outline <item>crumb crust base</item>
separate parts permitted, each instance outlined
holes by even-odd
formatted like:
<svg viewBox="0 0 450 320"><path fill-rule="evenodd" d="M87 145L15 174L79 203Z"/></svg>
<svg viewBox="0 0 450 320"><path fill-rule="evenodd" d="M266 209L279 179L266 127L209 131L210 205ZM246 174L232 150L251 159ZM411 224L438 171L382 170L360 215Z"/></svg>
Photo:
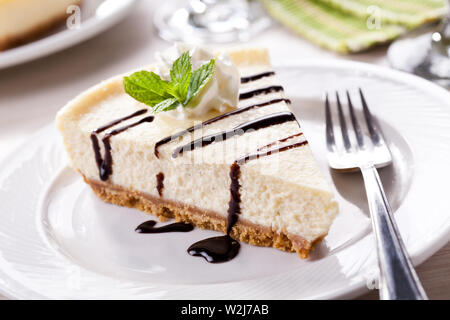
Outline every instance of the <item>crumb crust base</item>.
<svg viewBox="0 0 450 320"><path fill-rule="evenodd" d="M100 181L85 179L85 182L90 185L95 194L102 200L106 202L126 207L134 208L158 217L160 221L166 221L172 219L178 222L183 222L190 223L199 228L219 231L225 233L227 223L226 218L216 212L204 210L196 207L179 202L173 201L136 191L123 188L123 187ZM235 239L241 241L257 246L273 247L288 252L297 252L298 256L303 259L308 258L310 251L324 238L322 237L313 242L309 242L304 238L300 236L287 233L281 233L275 232L268 227L255 224L240 218L233 228L230 235Z"/></svg>

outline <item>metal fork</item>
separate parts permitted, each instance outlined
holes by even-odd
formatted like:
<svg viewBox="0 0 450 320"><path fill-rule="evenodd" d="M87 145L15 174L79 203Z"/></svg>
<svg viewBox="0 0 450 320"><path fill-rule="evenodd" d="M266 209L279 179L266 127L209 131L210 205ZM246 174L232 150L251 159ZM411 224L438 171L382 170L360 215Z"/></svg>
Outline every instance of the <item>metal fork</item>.
<svg viewBox="0 0 450 320"><path fill-rule="evenodd" d="M339 171L346 172L360 169L363 176L373 228L376 240L380 273L380 298L389 300L394 299L404 299L425 300L427 297L407 253L394 219L379 176L376 168L387 166L392 163L391 153L384 139L380 128L370 112L361 88L359 90L362 106L368 134L364 134L362 129L357 120L352 102L348 90L346 93L350 119L353 130L348 129L338 92L336 92L337 109L342 138L342 144L336 144L328 94L326 94L325 103L326 129L327 154L330 167ZM355 138L353 143L349 134L352 130Z"/></svg>

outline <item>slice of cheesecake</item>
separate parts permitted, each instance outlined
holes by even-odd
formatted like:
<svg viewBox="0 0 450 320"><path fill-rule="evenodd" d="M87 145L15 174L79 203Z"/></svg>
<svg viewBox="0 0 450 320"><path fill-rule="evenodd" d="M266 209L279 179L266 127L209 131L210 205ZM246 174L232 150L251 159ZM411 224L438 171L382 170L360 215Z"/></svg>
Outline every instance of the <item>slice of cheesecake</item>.
<svg viewBox="0 0 450 320"><path fill-rule="evenodd" d="M81 0L0 0L0 51L28 41L46 32L60 24L68 17L67 8L71 5L77 5L81 4Z"/></svg>
<svg viewBox="0 0 450 320"><path fill-rule="evenodd" d="M325 237L338 211L331 189L320 172L303 133L289 107L290 101L284 97L283 91L270 64L267 52L261 49L243 49L227 53L240 73L238 106L228 106L229 110L211 111L196 118L180 119L163 113L153 114L150 108L127 95L124 90L122 75L100 83L72 100L58 113L56 121L73 168L78 171L101 199L119 205L136 208L157 216L161 219L174 218L200 227L229 233L232 238L260 246L270 246L288 251L296 251L300 257L307 258L312 246ZM148 70L158 70L153 65Z"/></svg>

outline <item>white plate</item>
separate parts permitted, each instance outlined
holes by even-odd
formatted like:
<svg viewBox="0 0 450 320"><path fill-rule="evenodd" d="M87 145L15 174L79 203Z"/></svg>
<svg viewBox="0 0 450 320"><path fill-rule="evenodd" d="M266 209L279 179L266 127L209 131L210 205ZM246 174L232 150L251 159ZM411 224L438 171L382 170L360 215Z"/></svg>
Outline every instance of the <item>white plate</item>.
<svg viewBox="0 0 450 320"><path fill-rule="evenodd" d="M111 27L127 15L137 2L137 0L84 0L81 9L81 21L80 28L70 30L64 25L49 35L43 38L15 48L0 52L0 69L6 68L36 59L67 48L93 37Z"/></svg>
<svg viewBox="0 0 450 320"><path fill-rule="evenodd" d="M449 240L450 221L448 193L450 146L450 96L448 92L422 79L395 71L353 62L328 62L311 60L299 63L291 63L276 68L304 128L319 163L329 182L335 186L341 211L324 242L314 252L309 260L301 260L295 255L268 248L260 248L244 244L237 258L228 263L213 265L185 253L189 244L217 232L197 230L189 233L144 235L133 232L136 225L152 217L138 211L106 204L97 199L78 175L68 168L59 137L52 126L43 129L2 163L0 178L0 288L3 293L13 298L124 298L147 299L155 298L262 299L336 298L355 296L371 286L376 273L376 258L361 178L359 174L335 174L328 169L325 157L322 93L327 90L363 88L373 112L378 118L388 139L394 158L394 165L380 172L403 237L416 265L421 263Z"/></svg>

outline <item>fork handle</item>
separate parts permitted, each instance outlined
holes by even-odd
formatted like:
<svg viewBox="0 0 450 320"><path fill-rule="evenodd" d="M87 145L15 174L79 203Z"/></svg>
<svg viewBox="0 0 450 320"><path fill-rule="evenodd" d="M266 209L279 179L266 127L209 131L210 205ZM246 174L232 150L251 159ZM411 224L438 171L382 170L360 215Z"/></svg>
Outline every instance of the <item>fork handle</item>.
<svg viewBox="0 0 450 320"><path fill-rule="evenodd" d="M372 223L377 245L379 269L380 269L380 299L387 300L407 299L410 300L424 300L428 299L408 255L395 222L380 179L377 170L374 166L360 167L363 176L370 210Z"/></svg>

